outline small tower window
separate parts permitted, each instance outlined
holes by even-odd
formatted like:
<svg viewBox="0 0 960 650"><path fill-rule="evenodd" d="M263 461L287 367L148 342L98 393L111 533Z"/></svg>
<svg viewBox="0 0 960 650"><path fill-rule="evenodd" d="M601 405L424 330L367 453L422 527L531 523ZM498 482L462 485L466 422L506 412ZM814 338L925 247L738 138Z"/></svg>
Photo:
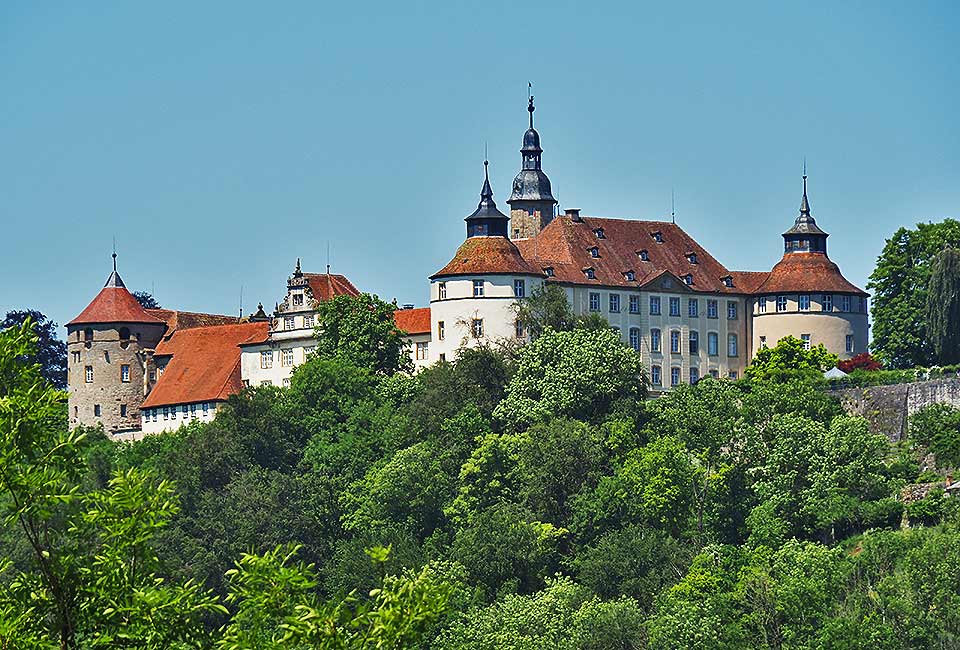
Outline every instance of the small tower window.
<svg viewBox="0 0 960 650"><path fill-rule="evenodd" d="M473 280L473 297L484 297L484 280Z"/></svg>
<svg viewBox="0 0 960 650"><path fill-rule="evenodd" d="M438 285L438 296L439 300L445 300L447 297L447 287L446 282L440 282Z"/></svg>
<svg viewBox="0 0 960 650"><path fill-rule="evenodd" d="M94 375L93 366L85 366L85 383L92 383L94 380Z"/></svg>
<svg viewBox="0 0 960 650"><path fill-rule="evenodd" d="M624 274L626 280L629 281L635 281L635 272L631 270L627 270Z"/></svg>
<svg viewBox="0 0 960 650"><path fill-rule="evenodd" d="M583 270L584 274L587 279L595 279L595 270L591 267L590 267Z"/></svg>
<svg viewBox="0 0 960 650"><path fill-rule="evenodd" d="M663 243L663 236L661 231L655 231L651 233L651 235L655 242L659 243Z"/></svg>
<svg viewBox="0 0 960 650"><path fill-rule="evenodd" d="M644 249L637 252L637 254L638 258L642 261L649 261L649 257L648 252L646 249Z"/></svg>
<svg viewBox="0 0 960 650"><path fill-rule="evenodd" d="M725 276L721 279L723 283L726 287L731 288L734 286L732 276L727 275L729 276Z"/></svg>
<svg viewBox="0 0 960 650"><path fill-rule="evenodd" d="M130 338L130 330L126 327L121 327L119 330L119 337L121 341L128 341Z"/></svg>
<svg viewBox="0 0 960 650"><path fill-rule="evenodd" d="M597 228L593 231L598 239L605 239L604 229L602 228Z"/></svg>
<svg viewBox="0 0 960 650"><path fill-rule="evenodd" d="M473 334L475 338L482 338L484 334L483 323L483 319L473 319L472 324L472 328Z"/></svg>
<svg viewBox="0 0 960 650"><path fill-rule="evenodd" d="M686 285L692 285L693 283L693 277L691 274L687 274L683 276L683 279Z"/></svg>
<svg viewBox="0 0 960 650"><path fill-rule="evenodd" d="M302 293L295 293L292 297L292 302L293 306L298 307L304 305L304 297Z"/></svg>
<svg viewBox="0 0 960 650"><path fill-rule="evenodd" d="M92 342L94 337L92 328L85 328L84 331L84 341L88 342Z"/></svg>
<svg viewBox="0 0 960 650"><path fill-rule="evenodd" d="M599 258L600 256L599 252L599 248L595 246L590 248L589 251L592 258Z"/></svg>
<svg viewBox="0 0 960 650"><path fill-rule="evenodd" d="M94 407L94 416L96 417L100 417L101 415L101 405L99 404L95 404Z"/></svg>
<svg viewBox="0 0 960 650"><path fill-rule="evenodd" d="M130 366L125 364L121 366L121 373L120 371L121 378L121 382L126 383L130 383Z"/></svg>
<svg viewBox="0 0 960 650"><path fill-rule="evenodd" d="M690 264L697 264L698 262L697 255L693 252L689 252L686 256Z"/></svg>

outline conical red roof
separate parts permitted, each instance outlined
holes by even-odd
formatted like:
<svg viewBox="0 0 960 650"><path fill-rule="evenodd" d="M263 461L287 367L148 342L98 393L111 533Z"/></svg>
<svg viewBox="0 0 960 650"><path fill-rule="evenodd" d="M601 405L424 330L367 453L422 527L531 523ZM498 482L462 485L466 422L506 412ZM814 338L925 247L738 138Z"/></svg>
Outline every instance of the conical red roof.
<svg viewBox="0 0 960 650"><path fill-rule="evenodd" d="M843 277L838 266L823 253L813 252L794 252L785 254L781 260L775 265L765 281L754 290L754 294L766 294L799 292L806 293L825 292L848 293L866 296L866 292L851 283Z"/></svg>
<svg viewBox="0 0 960 650"><path fill-rule="evenodd" d="M76 318L69 322L67 326L83 324L106 323L150 323L163 324L164 321L148 313L125 287L118 274L114 271L108 280L106 285L83 311Z"/></svg>
<svg viewBox="0 0 960 650"><path fill-rule="evenodd" d="M524 259L517 247L511 240L501 236L477 236L467 238L458 250L453 259L442 269L433 275L430 279L447 276L483 274L522 274L543 276L542 271L536 268Z"/></svg>

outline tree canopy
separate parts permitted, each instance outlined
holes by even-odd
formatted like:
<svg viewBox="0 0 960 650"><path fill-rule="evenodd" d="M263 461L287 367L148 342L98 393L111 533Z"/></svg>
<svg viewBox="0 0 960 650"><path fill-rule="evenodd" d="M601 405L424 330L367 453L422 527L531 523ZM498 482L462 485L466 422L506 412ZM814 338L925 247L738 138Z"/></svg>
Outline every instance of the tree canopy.
<svg viewBox="0 0 960 650"><path fill-rule="evenodd" d="M57 338L57 324L38 311L34 310L21 310L19 311L8 311L0 326L0 330L21 326L29 319L37 338L35 350L31 359L35 362L40 364L40 374L56 388L62 390L67 389L67 351L66 344Z"/></svg>
<svg viewBox="0 0 960 650"><path fill-rule="evenodd" d="M926 314L927 333L932 346L935 361L941 365L960 364L960 248L948 248L941 251L933 261L927 297Z"/></svg>

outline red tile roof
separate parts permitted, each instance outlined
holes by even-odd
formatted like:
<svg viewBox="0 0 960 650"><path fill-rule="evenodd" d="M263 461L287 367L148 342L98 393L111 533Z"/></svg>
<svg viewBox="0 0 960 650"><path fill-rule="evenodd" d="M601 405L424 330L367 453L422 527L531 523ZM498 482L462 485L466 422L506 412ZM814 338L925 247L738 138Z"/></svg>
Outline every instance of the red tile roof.
<svg viewBox="0 0 960 650"><path fill-rule="evenodd" d="M84 310L75 318L67 324L67 326L83 324L108 323L140 323L163 324L163 320L147 312L127 289L121 286L108 286L103 288Z"/></svg>
<svg viewBox="0 0 960 650"><path fill-rule="evenodd" d="M823 253L805 252L785 253L783 257L774 267L762 284L755 289L754 293L765 294L801 292L805 293L822 292L848 293L866 296L866 292L852 284L843 277L837 265Z"/></svg>
<svg viewBox="0 0 960 650"><path fill-rule="evenodd" d="M146 309L147 313L154 316L167 323L170 332L180 329L187 329L217 325L234 324L239 322L239 317L231 316L164 309Z"/></svg>
<svg viewBox="0 0 960 650"><path fill-rule="evenodd" d="M142 408L211 401L222 401L241 390L240 351L239 344L255 337L265 338L270 324L263 322L253 322L176 330L171 337L157 345L156 356L171 356L161 376L143 404Z"/></svg>
<svg viewBox="0 0 960 650"><path fill-rule="evenodd" d="M397 328L409 334L429 334L431 331L431 312L429 307L424 308L408 309L399 309L394 312L394 320Z"/></svg>
<svg viewBox="0 0 960 650"><path fill-rule="evenodd" d="M336 274L328 274L304 273L303 276L307 279L315 300L328 300L339 295L359 296L360 292L345 276Z"/></svg>
<svg viewBox="0 0 960 650"><path fill-rule="evenodd" d="M693 279L688 289L701 292L748 293L750 288L739 286L745 276L730 272L691 237L677 225L667 222L584 217L578 223L566 215L559 215L535 237L517 242L523 257L538 269L553 268L553 278L565 283L595 286L639 287L667 271L682 281L688 273ZM726 286L722 278L733 277L733 287ZM586 269L593 269L594 279L588 279ZM647 261L641 259L641 251L646 251ZM598 256L593 258L592 250L595 246ZM635 278L628 280L630 270ZM660 242L654 237L659 232ZM601 228L603 237L597 235Z"/></svg>
<svg viewBox="0 0 960 650"><path fill-rule="evenodd" d="M432 276L431 279L448 276L483 274L524 274L543 275L541 270L527 262L514 242L502 236L477 236L466 239L460 247L451 261L443 268Z"/></svg>

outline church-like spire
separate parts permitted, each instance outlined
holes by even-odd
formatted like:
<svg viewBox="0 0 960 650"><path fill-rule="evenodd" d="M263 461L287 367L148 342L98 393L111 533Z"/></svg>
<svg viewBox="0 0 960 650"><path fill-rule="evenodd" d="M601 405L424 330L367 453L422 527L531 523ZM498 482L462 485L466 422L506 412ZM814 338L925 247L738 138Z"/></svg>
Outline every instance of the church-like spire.
<svg viewBox="0 0 960 650"><path fill-rule="evenodd" d="M466 217L468 237L493 235L494 236L506 236L508 217L499 211L493 198L493 194L489 179L488 163L485 159L484 164L484 172L485 176L480 195L480 201L475 212Z"/></svg>
<svg viewBox="0 0 960 650"><path fill-rule="evenodd" d="M800 216L810 218L810 210L809 203L807 195L807 176L805 172L802 177L803 181L803 192L800 209Z"/></svg>
<svg viewBox="0 0 960 650"><path fill-rule="evenodd" d="M117 253L114 251L112 255L113 261L113 270L104 286L106 287L121 288L125 288L125 286L117 271Z"/></svg>
<svg viewBox="0 0 960 650"><path fill-rule="evenodd" d="M783 234L786 253L797 252L817 252L826 253L826 239L829 235L819 227L811 214L807 191L807 181L806 166L804 162L803 189L799 213L792 228Z"/></svg>
<svg viewBox="0 0 960 650"><path fill-rule="evenodd" d="M528 99L528 103L529 121L529 128L532 129L534 128L533 116L535 109L534 102L534 98L531 94Z"/></svg>

